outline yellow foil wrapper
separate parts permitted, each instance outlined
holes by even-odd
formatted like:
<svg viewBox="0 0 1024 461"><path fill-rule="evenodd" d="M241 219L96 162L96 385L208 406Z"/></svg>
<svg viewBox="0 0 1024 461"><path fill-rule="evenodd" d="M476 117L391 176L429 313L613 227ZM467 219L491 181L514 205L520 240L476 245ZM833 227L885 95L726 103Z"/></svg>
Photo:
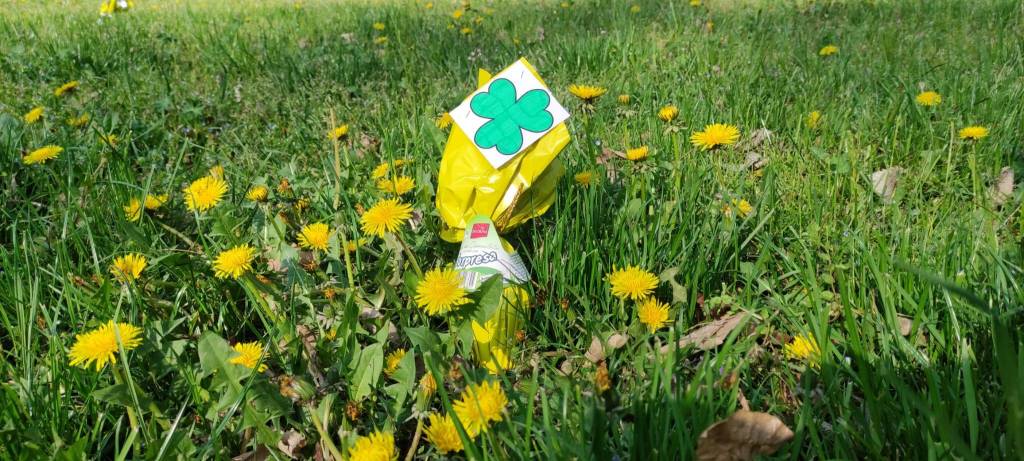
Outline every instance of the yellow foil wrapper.
<svg viewBox="0 0 1024 461"><path fill-rule="evenodd" d="M497 170L491 165L457 124L453 124L441 161L436 205L444 222L440 237L451 242L461 242L467 222L477 215L487 215L495 224L500 234L504 233L530 219L546 212L553 202L557 182L564 172L564 168L556 156L572 140L565 123L560 123L535 143ZM492 78L491 74L481 68L478 78L478 86L482 86ZM521 59L528 69L543 83L533 66Z"/></svg>

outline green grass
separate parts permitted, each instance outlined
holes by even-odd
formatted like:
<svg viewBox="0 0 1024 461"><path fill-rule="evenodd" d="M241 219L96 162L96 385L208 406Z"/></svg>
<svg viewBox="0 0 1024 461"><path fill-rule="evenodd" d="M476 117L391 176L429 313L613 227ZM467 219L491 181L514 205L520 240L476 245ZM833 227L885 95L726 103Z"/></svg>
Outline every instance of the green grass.
<svg viewBox="0 0 1024 461"><path fill-rule="evenodd" d="M414 381L432 369L444 382L428 409L445 412L464 386L488 375L449 334L448 321L426 318L412 301L416 277L395 240L375 239L345 260L336 246L311 269L302 268L290 247L301 224L323 220L350 239L358 233L357 204L368 207L381 198L368 174L381 161L407 157L418 188L406 197L423 219L400 233L424 269L453 262L458 246L441 241L434 202L439 160L448 135L433 120L473 90L478 67L496 72L522 55L533 63L571 113L572 142L560 155L567 168L550 211L506 235L532 271L530 316L511 371L499 378L510 401L505 417L458 456L504 459L690 459L702 430L738 409L741 394L753 410L777 414L797 435L774 456L780 459L1020 459L1024 454L1024 320L1021 192L997 208L986 192L1004 166L1024 176L1024 7L1016 1L706 1L704 7L656 0L629 2L477 2L456 22L453 3L307 1L138 3L135 10L98 22L95 2L7 2L0 23L0 313L0 459L224 459L259 449L280 460L279 437L291 429L306 438L300 457L346 448L376 427L392 431L403 458L416 430ZM630 263L657 273L678 269L655 293L672 307L671 325L651 336L609 291L606 274ZM143 344L100 372L69 366L68 352L78 335L114 318L145 328ZM689 134L711 123L735 124L745 139L761 127L775 134L758 152L771 160L758 174L742 168L744 152L736 146L703 153L689 143ZM753 314L721 347L658 353L695 326L730 312ZM186 211L180 190L215 165L223 165L231 189L224 203L203 216ZM218 252L243 241L262 249L253 271L268 278L217 279L209 263ZM598 144L618 150L647 144L653 155L640 163L617 162L620 180L580 188L572 175L588 169L605 178ZM631 339L606 359L612 389L598 393L594 366L582 358L593 336L625 330ZM227 345L246 340L268 345L267 374L228 364ZM139 282L124 287L109 275L114 256L142 252L150 263ZM820 368L785 358L782 345L799 334L813 334L822 348ZM148 192L172 194L167 205L130 223L121 207ZM869 174L894 165L906 169L890 202L873 193ZM610 88L589 113L566 90L574 82ZM336 176L334 148L325 136L333 121L352 125ZM60 157L43 165L22 165L21 155L49 143L65 147ZM382 355L400 347L411 351L393 378L380 373ZM756 210L746 218L726 218L721 208L734 198L748 200ZM967 125L986 125L991 135L977 142L960 141L956 131ZM934 109L917 106L913 97L924 88L941 92L944 102ZM243 197L253 183L271 186L270 202L256 205ZM76 94L56 99L52 89L73 78L82 82ZM20 116L38 104L47 107L44 121L26 125ZM679 106L679 118L666 125L655 114L666 103ZM70 128L63 120L87 111L93 118L87 128ZM816 130L803 122L813 109L824 114ZM423 440L417 458L441 457ZM367 304L378 307L381 318L359 318ZM826 43L841 47L834 57L817 56ZM108 132L120 137L116 146L96 141ZM377 150L361 146L363 136L380 141ZM900 317L912 321L909 335L900 334ZM281 274L267 268L270 259L284 261ZM565 360L578 366L567 376L558 371ZM615 102L620 92L633 96L628 106ZM291 192L273 190L285 178Z"/></svg>

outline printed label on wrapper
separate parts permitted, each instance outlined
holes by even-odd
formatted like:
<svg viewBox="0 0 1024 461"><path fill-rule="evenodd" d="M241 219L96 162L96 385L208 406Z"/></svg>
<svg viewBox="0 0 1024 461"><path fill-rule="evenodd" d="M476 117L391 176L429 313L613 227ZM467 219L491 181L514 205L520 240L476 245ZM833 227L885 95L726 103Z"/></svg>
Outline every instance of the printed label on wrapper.
<svg viewBox="0 0 1024 461"><path fill-rule="evenodd" d="M493 223L487 216L477 215L468 223L462 243L454 267L463 277L462 287L470 291L474 290L489 278L495 275L500 275L506 283L520 284L529 281L530 275L518 253L506 251L500 239Z"/></svg>

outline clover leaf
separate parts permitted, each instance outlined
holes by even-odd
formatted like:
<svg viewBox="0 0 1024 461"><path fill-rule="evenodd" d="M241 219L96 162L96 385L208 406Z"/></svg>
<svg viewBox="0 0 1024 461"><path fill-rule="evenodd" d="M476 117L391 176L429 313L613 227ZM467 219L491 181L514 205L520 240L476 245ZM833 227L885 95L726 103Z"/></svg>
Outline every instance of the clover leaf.
<svg viewBox="0 0 1024 461"><path fill-rule="evenodd" d="M474 142L483 149L494 148L503 155L513 155L521 150L523 142L523 130L536 133L540 133L550 129L553 124L553 115L546 110L550 103L550 96L546 91L539 89L529 90L517 100L515 85L507 79L497 79L490 84L487 90L474 96L470 102L470 109L476 115L490 120L482 125L477 131L474 137Z"/></svg>

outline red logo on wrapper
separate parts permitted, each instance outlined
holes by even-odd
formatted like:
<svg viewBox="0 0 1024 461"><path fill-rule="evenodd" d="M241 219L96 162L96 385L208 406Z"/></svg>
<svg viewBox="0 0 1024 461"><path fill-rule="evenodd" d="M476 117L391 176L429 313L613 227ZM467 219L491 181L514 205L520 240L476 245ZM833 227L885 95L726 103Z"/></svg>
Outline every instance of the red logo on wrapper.
<svg viewBox="0 0 1024 461"><path fill-rule="evenodd" d="M477 223L472 226L470 239L473 239L485 237L488 235L489 229L489 223Z"/></svg>

